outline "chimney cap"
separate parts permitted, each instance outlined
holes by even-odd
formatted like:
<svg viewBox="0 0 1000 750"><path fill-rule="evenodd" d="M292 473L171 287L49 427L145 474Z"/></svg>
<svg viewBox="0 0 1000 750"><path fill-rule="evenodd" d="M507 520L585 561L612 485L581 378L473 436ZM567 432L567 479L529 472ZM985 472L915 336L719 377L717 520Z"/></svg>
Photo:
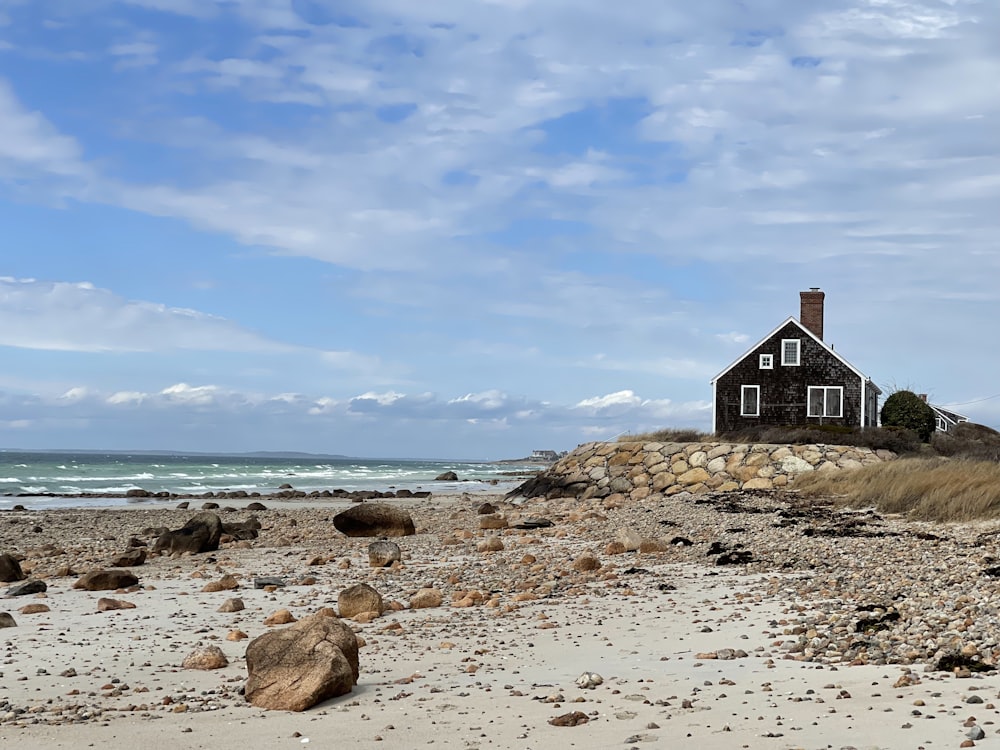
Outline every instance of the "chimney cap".
<svg viewBox="0 0 1000 750"><path fill-rule="evenodd" d="M810 291L817 292L815 291L820 291L820 287L810 287Z"/></svg>

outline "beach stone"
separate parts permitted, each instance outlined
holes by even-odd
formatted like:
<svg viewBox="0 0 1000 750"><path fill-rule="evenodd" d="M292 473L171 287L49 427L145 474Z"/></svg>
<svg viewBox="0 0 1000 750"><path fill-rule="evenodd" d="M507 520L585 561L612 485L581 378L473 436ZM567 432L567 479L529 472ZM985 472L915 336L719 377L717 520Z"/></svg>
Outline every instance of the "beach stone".
<svg viewBox="0 0 1000 750"><path fill-rule="evenodd" d="M147 498L151 496L151 494L149 491L139 488L134 488L126 491L125 496L127 498Z"/></svg>
<svg viewBox="0 0 1000 750"><path fill-rule="evenodd" d="M508 522L505 516L498 514L482 515L479 520L479 528L482 530L491 530L504 529L508 527Z"/></svg>
<svg viewBox="0 0 1000 750"><path fill-rule="evenodd" d="M586 553L573 560L572 567L575 571L582 572L592 572L600 569L601 563L593 554Z"/></svg>
<svg viewBox="0 0 1000 750"><path fill-rule="evenodd" d="M29 579L8 588L5 594L9 597L29 595L45 592L47 589L47 585L44 581L37 579Z"/></svg>
<svg viewBox="0 0 1000 750"><path fill-rule="evenodd" d="M137 607L134 603L123 600L102 597L98 599L97 608L98 612L102 612L129 609L133 609Z"/></svg>
<svg viewBox="0 0 1000 750"><path fill-rule="evenodd" d="M264 589L271 587L281 588L286 586L286 582L283 578L272 576L267 576L263 577L256 577L254 580L254 589Z"/></svg>
<svg viewBox="0 0 1000 750"><path fill-rule="evenodd" d="M232 613L244 610L245 609L245 605L242 599L238 598L230 598L225 601L218 609L217 611L223 613Z"/></svg>
<svg viewBox="0 0 1000 750"><path fill-rule="evenodd" d="M246 510L251 511L266 511L267 507L263 503L255 501L250 503L246 506Z"/></svg>
<svg viewBox="0 0 1000 750"><path fill-rule="evenodd" d="M547 722L551 725L559 727L575 727L589 722L589 717L581 711L575 711L552 718Z"/></svg>
<svg viewBox="0 0 1000 750"><path fill-rule="evenodd" d="M240 522L230 522L222 524L222 534L227 535L234 540L250 540L258 538L259 531L262 527L261 523L254 515L248 519Z"/></svg>
<svg viewBox="0 0 1000 750"><path fill-rule="evenodd" d="M163 533L157 540L154 546L154 552L166 551L170 554L199 553L218 550L222 531L222 521L216 513L204 512L197 514L190 519L179 529Z"/></svg>
<svg viewBox="0 0 1000 750"><path fill-rule="evenodd" d="M496 536L491 536L477 545L477 551L482 552L494 552L503 551L505 547L502 540Z"/></svg>
<svg viewBox="0 0 1000 750"><path fill-rule="evenodd" d="M499 509L491 503L487 502L480 505L477 509L477 515L488 515L496 513Z"/></svg>
<svg viewBox="0 0 1000 750"><path fill-rule="evenodd" d="M46 604L38 603L32 603L19 608L19 612L23 614L36 614L49 612L50 608Z"/></svg>
<svg viewBox="0 0 1000 750"><path fill-rule="evenodd" d="M447 471L435 477L435 481L458 481L458 475L453 471Z"/></svg>
<svg viewBox="0 0 1000 750"><path fill-rule="evenodd" d="M349 693L358 679L359 669L357 636L341 620L314 614L283 630L266 633L251 641L246 650L248 677L244 692L247 701L259 708L274 710L303 711L324 700Z"/></svg>
<svg viewBox="0 0 1000 750"><path fill-rule="evenodd" d="M227 590L234 590L239 588L239 582L232 574L226 574L216 581L209 582L202 588L202 592L212 593Z"/></svg>
<svg viewBox="0 0 1000 750"><path fill-rule="evenodd" d="M296 622L297 620L288 609L279 609L264 619L264 624L267 626L282 625Z"/></svg>
<svg viewBox="0 0 1000 750"><path fill-rule="evenodd" d="M11 614L7 612L0 611L0 628L4 628L15 627L17 626L16 622Z"/></svg>
<svg viewBox="0 0 1000 750"><path fill-rule="evenodd" d="M634 529L628 528L621 528L617 531L615 540L621 543L624 547L625 551L634 551L638 550L643 540L642 535Z"/></svg>
<svg viewBox="0 0 1000 750"><path fill-rule="evenodd" d="M384 605L381 595L372 587L364 583L359 583L341 591L338 597L338 610L341 618L351 618L361 613L374 611L381 615L384 611Z"/></svg>
<svg viewBox="0 0 1000 750"><path fill-rule="evenodd" d="M184 659L181 666L185 669L208 670L223 668L228 666L229 662L226 656L218 646L211 645L202 647L196 649Z"/></svg>
<svg viewBox="0 0 1000 750"><path fill-rule="evenodd" d="M410 600L410 609L416 609L431 608L440 606L443 602L443 594L438 588L422 588L413 595Z"/></svg>
<svg viewBox="0 0 1000 750"><path fill-rule="evenodd" d="M82 576L73 584L73 588L91 591L112 590L127 588L138 584L139 580L134 574L123 570L95 570L87 573Z"/></svg>
<svg viewBox="0 0 1000 750"><path fill-rule="evenodd" d="M369 566L375 568L381 568L390 566L395 562L401 561L402 557L399 545L393 542L383 540L370 543L368 547Z"/></svg>
<svg viewBox="0 0 1000 750"><path fill-rule="evenodd" d="M350 537L393 537L406 536L415 534L415 528L412 518L407 511L382 503L373 503L365 502L354 506L336 515L333 520L334 528Z"/></svg>
<svg viewBox="0 0 1000 750"><path fill-rule="evenodd" d="M0 556L0 582L12 582L24 580L26 576L22 571L18 560L12 555L8 553L2 553Z"/></svg>
<svg viewBox="0 0 1000 750"><path fill-rule="evenodd" d="M146 550L141 547L136 547L109 559L107 565L110 567L130 567L142 565L146 559Z"/></svg>

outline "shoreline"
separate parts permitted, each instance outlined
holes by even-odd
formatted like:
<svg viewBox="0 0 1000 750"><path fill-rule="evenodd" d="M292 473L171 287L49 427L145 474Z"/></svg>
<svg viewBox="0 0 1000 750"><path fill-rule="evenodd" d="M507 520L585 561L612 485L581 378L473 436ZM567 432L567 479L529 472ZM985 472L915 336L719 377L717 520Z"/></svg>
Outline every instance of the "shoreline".
<svg viewBox="0 0 1000 750"><path fill-rule="evenodd" d="M602 501L538 500L517 508L498 495L446 495L390 501L412 513L418 534L396 539L404 553L398 569L368 568L366 538L345 538L329 523L335 511L351 503L282 501L259 513L260 538L223 545L218 552L178 557L154 556L132 570L140 579L139 589L102 594L72 589L76 576L57 575L65 565L79 573L106 560L146 527L178 526L196 511L161 507L27 510L0 513L0 552L14 550L49 587L44 595L0 599L18 625L0 631L8 645L0 673L0 737L43 749L102 743L115 748L150 743L224 750L249 746L348 743L353 747L540 748L666 747L685 738L704 747L958 747L975 725L994 736L1000 713L993 705L1000 683L996 673L925 672L929 659L903 657L894 649L908 628L927 628L925 638L976 646L981 659L996 659L997 625L988 613L1000 595L992 578L972 575L982 565L973 540L998 524L939 527L797 504L793 498L741 493L723 498L679 497L606 508ZM366 581L401 608L367 623L347 621L363 640L360 681L351 693L298 714L257 709L242 700L245 644L268 629L263 619L282 607L299 619L335 602L341 588ZM552 528L483 530L478 507L488 500L513 524L530 516L550 519ZM181 670L180 663L195 647L210 644L222 647L230 666L212 671ZM853 632L871 603L896 609L903 620L871 634ZM684 536L692 545L668 544L658 551L609 552L611 543L631 536L650 541ZM721 565L706 553L714 541L753 552L748 564ZM409 609L412 592L429 584L445 593L442 607ZM549 720L578 709L589 717L586 726L552 726ZM99 595L128 600L136 608L97 613ZM228 573L239 579L239 589L205 593L204 586ZM289 585L270 591L252 586L256 576L282 576ZM246 609L233 615L216 611L230 596L244 598ZM591 691L574 682L584 672L597 672L604 682ZM483 596L474 606L456 606L455 596L474 590ZM484 554L476 546L495 536L506 549ZM46 604L49 612L21 614L26 604ZM849 535L806 534L805 529L849 531ZM589 555L600 565L591 571L576 561ZM249 639L226 640L237 629ZM241 508L226 520L249 515Z"/></svg>

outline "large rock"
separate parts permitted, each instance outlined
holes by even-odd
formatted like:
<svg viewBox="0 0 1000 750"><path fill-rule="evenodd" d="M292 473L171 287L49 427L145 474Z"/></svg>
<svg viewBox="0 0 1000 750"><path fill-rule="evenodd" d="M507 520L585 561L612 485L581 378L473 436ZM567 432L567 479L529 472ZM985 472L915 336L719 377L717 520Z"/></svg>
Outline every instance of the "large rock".
<svg viewBox="0 0 1000 750"><path fill-rule="evenodd" d="M171 554L189 553L199 553L218 550L223 525L217 513L203 512L192 517L179 529L165 532L158 538L154 547L155 552L165 551Z"/></svg>
<svg viewBox="0 0 1000 750"><path fill-rule="evenodd" d="M369 563L370 567L377 568L387 567L391 565L395 562L401 561L401 550L398 544L394 542L383 540L370 543L368 549Z"/></svg>
<svg viewBox="0 0 1000 750"><path fill-rule="evenodd" d="M357 638L351 629L338 619L314 614L282 630L268 632L253 640L247 647L246 660L249 675L245 688L245 698L256 707L275 710L302 711L324 700L349 693L357 682L359 673Z"/></svg>
<svg viewBox="0 0 1000 750"><path fill-rule="evenodd" d="M0 628L16 627L16 622L11 614L7 612L0 612Z"/></svg>
<svg viewBox="0 0 1000 750"><path fill-rule="evenodd" d="M26 577L21 568L18 560L9 553L2 553L0 556L0 582L11 582L23 580Z"/></svg>
<svg viewBox="0 0 1000 750"><path fill-rule="evenodd" d="M30 595L45 592L47 589L47 585L44 581L37 579L27 579L8 588L5 595L9 597Z"/></svg>
<svg viewBox="0 0 1000 750"><path fill-rule="evenodd" d="M415 528L412 518L407 511L382 503L360 503L336 515L333 520L335 528L350 537L393 537L406 536L415 534Z"/></svg>
<svg viewBox="0 0 1000 750"><path fill-rule="evenodd" d="M186 669L205 670L212 670L226 667L229 663L228 659L219 647L214 645L197 647L193 652L186 657L182 663L182 668Z"/></svg>
<svg viewBox="0 0 1000 750"><path fill-rule="evenodd" d="M107 563L109 567L129 567L140 566L145 562L146 556L146 550L141 547L136 547L111 558Z"/></svg>
<svg viewBox="0 0 1000 750"><path fill-rule="evenodd" d="M380 616L384 610L384 605L381 594L368 584L360 583L341 591L338 597L338 610L341 617L349 618L365 612L377 612Z"/></svg>
<svg viewBox="0 0 1000 750"><path fill-rule="evenodd" d="M131 587L138 584L138 578L129 571L117 569L113 570L101 570L91 571L82 576L73 584L73 588L91 591L113 590Z"/></svg>
<svg viewBox="0 0 1000 750"><path fill-rule="evenodd" d="M244 521L238 522L222 523L222 533L226 534L236 540L249 540L256 539L262 526L259 520L256 516L250 516L250 518Z"/></svg>

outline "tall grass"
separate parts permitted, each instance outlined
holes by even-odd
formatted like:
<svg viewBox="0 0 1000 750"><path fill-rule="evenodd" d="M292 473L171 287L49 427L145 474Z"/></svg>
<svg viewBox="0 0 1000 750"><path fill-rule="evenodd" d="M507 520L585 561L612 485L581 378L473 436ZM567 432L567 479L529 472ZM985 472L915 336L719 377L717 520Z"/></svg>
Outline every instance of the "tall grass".
<svg viewBox="0 0 1000 750"><path fill-rule="evenodd" d="M961 522L1000 517L1000 463L969 460L949 460L937 458L905 458L873 465L856 470L802 474L794 480L793 490L805 496L833 496L838 504L853 507L874 507L885 513L904 514L915 520L946 522Z"/></svg>
<svg viewBox="0 0 1000 750"><path fill-rule="evenodd" d="M670 428L652 432L633 434L628 433L621 435L617 438L618 442L641 442L646 443L651 442L674 443L699 442L706 442L716 440L714 436L694 429L676 428Z"/></svg>

